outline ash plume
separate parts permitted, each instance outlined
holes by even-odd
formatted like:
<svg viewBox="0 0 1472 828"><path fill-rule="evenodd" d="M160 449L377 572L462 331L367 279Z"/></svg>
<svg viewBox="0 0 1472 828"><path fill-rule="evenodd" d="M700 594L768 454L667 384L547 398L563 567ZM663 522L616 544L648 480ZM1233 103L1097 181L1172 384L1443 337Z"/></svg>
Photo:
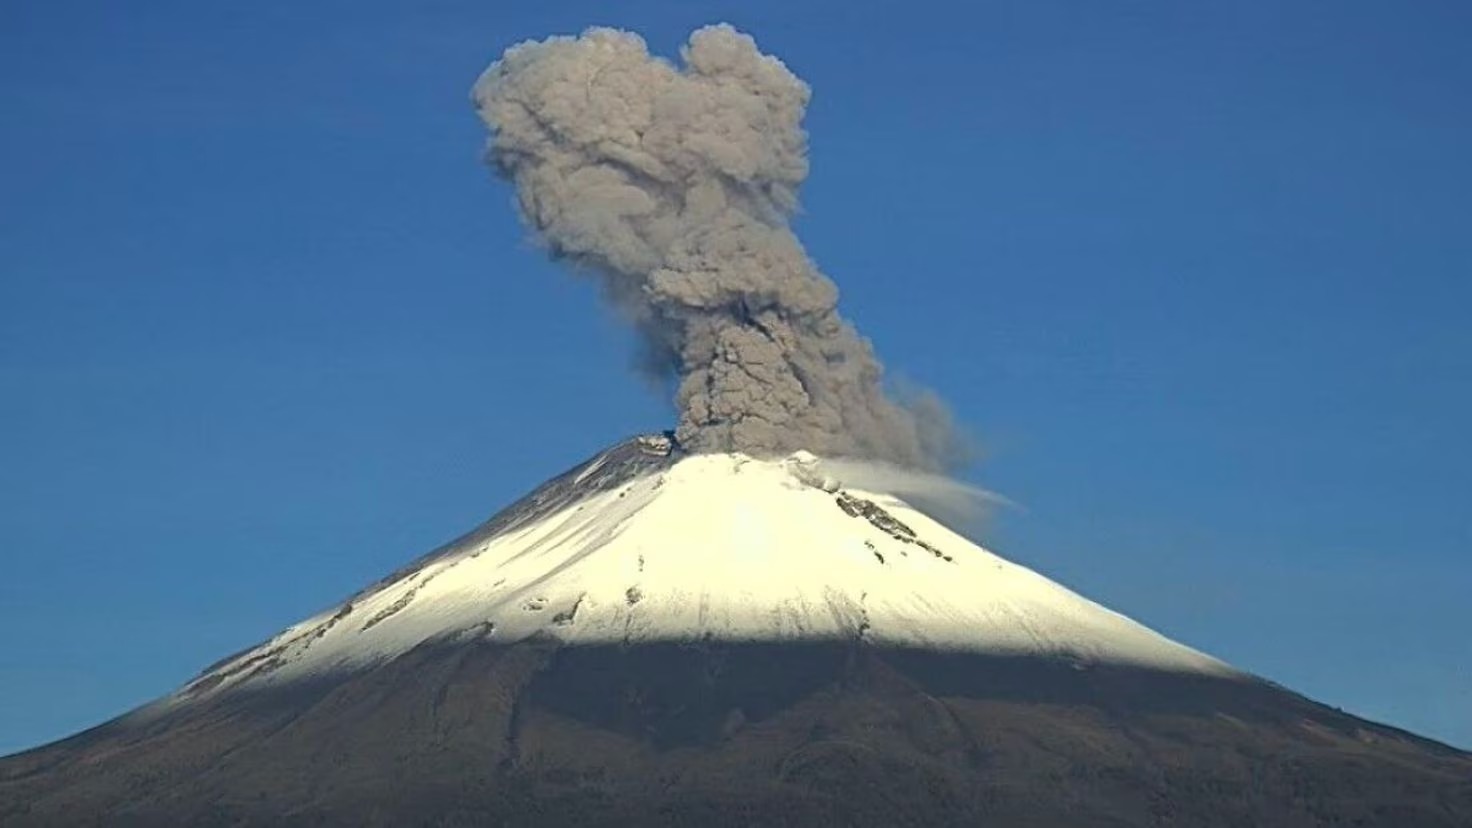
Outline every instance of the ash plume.
<svg viewBox="0 0 1472 828"><path fill-rule="evenodd" d="M515 186L523 217L553 256L570 260L598 278L606 296L640 332L650 369L677 380L678 440L691 450L772 455L804 448L820 455L861 457L930 470L949 465L958 442L943 404L927 393L901 404L886 394L873 348L837 311L838 288L811 261L789 226L808 167L803 117L811 90L776 58L761 53L752 39L725 24L696 30L681 51L681 67L649 54L641 37L606 27L514 46L486 70L473 88L473 101L491 133L487 160Z"/></svg>

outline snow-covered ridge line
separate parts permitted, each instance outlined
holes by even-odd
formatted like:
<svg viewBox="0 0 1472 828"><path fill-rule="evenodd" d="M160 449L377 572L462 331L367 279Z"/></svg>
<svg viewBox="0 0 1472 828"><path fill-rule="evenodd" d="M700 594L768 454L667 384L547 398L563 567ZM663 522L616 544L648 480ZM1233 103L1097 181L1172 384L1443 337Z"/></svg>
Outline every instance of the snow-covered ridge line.
<svg viewBox="0 0 1472 828"><path fill-rule="evenodd" d="M1117 663L1180 671L1233 674L1229 666L1149 630L963 538L896 497L845 486L822 473L819 460L803 453L779 460L758 460L738 454L682 456L666 437L649 436L622 443L544 485L462 538L424 556L343 603L209 669L175 696L182 700L229 687L260 686L389 660L426 641L480 638L504 644L544 635L572 645L704 640L769 642L850 639L886 646L1066 658L1078 664Z"/></svg>
<svg viewBox="0 0 1472 828"><path fill-rule="evenodd" d="M376 594L394 587L437 561L562 508L582 498L669 465L680 451L667 434L644 434L620 442L542 484L470 531L416 558L348 597L344 602L295 624L266 641L233 653L207 666L176 695L186 695L213 689L244 670L264 665L271 654L309 634L319 638L335 623Z"/></svg>

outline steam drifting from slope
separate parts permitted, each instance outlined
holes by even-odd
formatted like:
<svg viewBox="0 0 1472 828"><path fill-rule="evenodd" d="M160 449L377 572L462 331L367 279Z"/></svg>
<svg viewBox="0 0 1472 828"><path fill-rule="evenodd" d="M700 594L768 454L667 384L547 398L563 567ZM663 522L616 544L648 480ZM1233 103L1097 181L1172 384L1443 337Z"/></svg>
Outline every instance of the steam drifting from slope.
<svg viewBox="0 0 1472 828"><path fill-rule="evenodd" d="M884 392L881 367L867 341L836 311L837 289L812 263L788 225L808 168L803 118L810 90L776 58L761 54L751 38L724 24L697 30L682 50L683 68L651 56L640 36L604 28L512 47L482 75L472 91L475 105L492 133L487 154L499 173L514 182L525 219L553 256L567 258L597 275L607 296L639 330L653 371L677 377L678 439L691 450L769 455L805 448L821 455L857 456L923 469L946 466L957 442L945 408L929 393L901 405Z"/></svg>
<svg viewBox="0 0 1472 828"><path fill-rule="evenodd" d="M998 509L1019 509L1019 505L1002 495L940 474L901 468L878 462L848 459L820 459L814 470L843 487L884 493L896 497L960 534L979 532L983 523Z"/></svg>

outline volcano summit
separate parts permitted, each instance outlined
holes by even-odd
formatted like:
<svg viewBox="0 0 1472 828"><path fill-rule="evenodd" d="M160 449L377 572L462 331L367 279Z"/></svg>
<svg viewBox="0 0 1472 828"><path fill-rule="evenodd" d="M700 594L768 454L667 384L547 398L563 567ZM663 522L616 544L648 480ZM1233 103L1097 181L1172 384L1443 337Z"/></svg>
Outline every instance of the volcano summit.
<svg viewBox="0 0 1472 828"><path fill-rule="evenodd" d="M998 825L1466 825L1472 822L1472 755L1319 705L1159 635L969 541L892 495L846 486L806 453L766 461L739 454L685 455L668 437L653 434L620 444L550 481L479 527L326 611L215 665L165 699L61 742L0 761L0 824L11 825Z"/></svg>

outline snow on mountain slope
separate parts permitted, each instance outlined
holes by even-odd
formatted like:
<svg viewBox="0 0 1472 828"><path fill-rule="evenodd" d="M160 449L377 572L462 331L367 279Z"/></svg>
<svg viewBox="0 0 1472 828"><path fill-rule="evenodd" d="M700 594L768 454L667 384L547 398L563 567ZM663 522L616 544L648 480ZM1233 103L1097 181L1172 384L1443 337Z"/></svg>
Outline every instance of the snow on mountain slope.
<svg viewBox="0 0 1472 828"><path fill-rule="evenodd" d="M1235 672L1222 662L1185 647L970 542L891 495L843 488L817 477L813 458L803 454L772 462L738 455L682 455L663 437L642 437L616 446L535 491L474 532L420 559L332 609L210 668L175 695L176 701L230 686L258 686L389 659L425 641L477 637L508 643L545 635L573 645L697 640L750 641L861 639L874 644L1000 654L1039 655L1225 675Z"/></svg>

